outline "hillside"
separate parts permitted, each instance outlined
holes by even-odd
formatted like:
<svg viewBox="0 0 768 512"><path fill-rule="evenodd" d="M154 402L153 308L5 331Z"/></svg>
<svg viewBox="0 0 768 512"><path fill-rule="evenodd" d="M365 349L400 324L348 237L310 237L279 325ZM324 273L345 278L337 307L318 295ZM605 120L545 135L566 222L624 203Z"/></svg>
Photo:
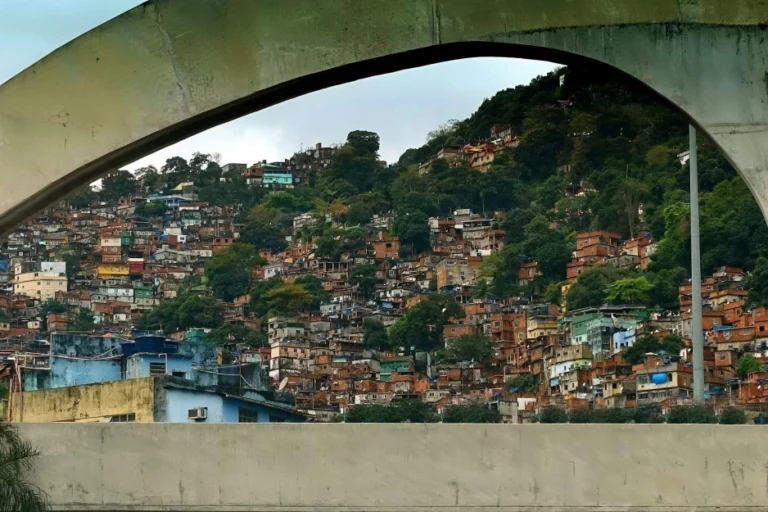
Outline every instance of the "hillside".
<svg viewBox="0 0 768 512"><path fill-rule="evenodd" d="M560 301L555 285L565 279L577 232L604 230L630 240L641 235L656 241L657 249L643 276L655 289L648 306L674 307L677 295L671 290L689 270L688 199L688 169L676 156L687 149L687 125L684 117L640 86L601 70L563 68L526 85L502 91L485 101L468 119L451 121L431 132L426 145L406 151L395 165L385 166L378 160L379 135L355 130L322 168L311 169L295 186L276 191L247 185L245 177L229 174L222 180L222 169L206 155L197 154L189 161L175 156L160 171L150 168L140 171L141 185L147 190L168 190L183 182L193 181L202 200L231 209L233 220L242 224L241 240L261 249L280 251L289 247L285 237L293 234L293 242L314 242L317 256L334 260L364 248L374 215L394 214L389 231L401 241L400 256L406 258L430 251L435 241L427 223L430 217L450 217L455 210L470 209L492 219L495 227L505 231L504 249L487 256L483 263L487 293L497 297L547 294L550 300ZM702 264L705 274L725 264L750 270L768 244L768 232L758 206L735 171L710 141L700 137L700 181L702 213ZM126 173L118 173L106 179L102 197L115 199L135 189ZM332 219L292 233L290 220L302 212ZM633 270L599 271L601 284L640 276ZM536 277L521 287L518 277L520 265L537 263ZM285 162L298 168L308 155L298 154ZM576 300L577 305L587 305L605 298L595 293L590 300Z"/></svg>

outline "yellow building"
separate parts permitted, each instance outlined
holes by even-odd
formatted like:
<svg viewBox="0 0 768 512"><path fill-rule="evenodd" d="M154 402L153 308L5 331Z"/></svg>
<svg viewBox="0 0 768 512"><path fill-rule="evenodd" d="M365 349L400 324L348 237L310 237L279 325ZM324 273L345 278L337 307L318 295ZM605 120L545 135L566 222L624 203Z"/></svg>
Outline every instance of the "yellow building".
<svg viewBox="0 0 768 512"><path fill-rule="evenodd" d="M55 298L56 292L67 292L67 278L65 273L43 272L24 272L16 275L14 279L14 293L17 294L39 299L42 301Z"/></svg>
<svg viewBox="0 0 768 512"><path fill-rule="evenodd" d="M10 393L9 411L8 416L11 422L37 423L56 422L98 423L105 422L170 423L255 423L302 422L307 418L292 406L261 398L233 396L218 388L198 386L192 381L168 375L156 375L151 377L131 378L121 380L24 392L20 398L18 393Z"/></svg>
<svg viewBox="0 0 768 512"><path fill-rule="evenodd" d="M122 264L100 264L98 267L98 274L100 277L109 276L129 276L129 266Z"/></svg>
<svg viewBox="0 0 768 512"><path fill-rule="evenodd" d="M154 419L155 387L154 378L150 377L43 390L23 393L23 400L19 401L17 392L10 395L9 415L12 422L108 422L133 421L143 423L151 423Z"/></svg>

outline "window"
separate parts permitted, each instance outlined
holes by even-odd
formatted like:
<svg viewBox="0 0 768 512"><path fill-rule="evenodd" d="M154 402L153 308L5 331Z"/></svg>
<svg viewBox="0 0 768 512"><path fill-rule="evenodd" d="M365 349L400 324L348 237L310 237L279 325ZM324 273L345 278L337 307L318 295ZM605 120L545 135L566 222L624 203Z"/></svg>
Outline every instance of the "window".
<svg viewBox="0 0 768 512"><path fill-rule="evenodd" d="M150 363L149 366L149 371L150 375L162 375L166 374L166 367L165 363Z"/></svg>
<svg viewBox="0 0 768 512"><path fill-rule="evenodd" d="M243 408L238 408L238 423L259 423L257 411L255 411Z"/></svg>
<svg viewBox="0 0 768 512"><path fill-rule="evenodd" d="M110 421L111 422L135 422L135 413L127 413L129 414L115 415L111 416Z"/></svg>

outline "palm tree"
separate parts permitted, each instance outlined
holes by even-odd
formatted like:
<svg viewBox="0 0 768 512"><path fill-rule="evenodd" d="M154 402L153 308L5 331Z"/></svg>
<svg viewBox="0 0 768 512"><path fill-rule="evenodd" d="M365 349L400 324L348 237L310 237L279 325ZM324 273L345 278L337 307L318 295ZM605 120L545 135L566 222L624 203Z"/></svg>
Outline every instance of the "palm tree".
<svg viewBox="0 0 768 512"><path fill-rule="evenodd" d="M47 497L43 491L26 479L25 474L31 467L34 458L38 456L39 451L29 443L23 440L15 427L7 423L0 422L0 503L3 511L14 512L43 512L48 510Z"/></svg>

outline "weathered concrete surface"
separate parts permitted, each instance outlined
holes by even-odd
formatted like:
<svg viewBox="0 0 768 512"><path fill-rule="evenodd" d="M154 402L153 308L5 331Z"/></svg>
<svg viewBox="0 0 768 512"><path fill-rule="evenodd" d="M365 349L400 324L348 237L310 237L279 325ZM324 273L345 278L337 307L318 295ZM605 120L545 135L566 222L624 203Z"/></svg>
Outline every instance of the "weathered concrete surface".
<svg viewBox="0 0 768 512"><path fill-rule="evenodd" d="M540 58L568 62L577 55L609 64L644 82L689 114L725 151L754 192L765 214L768 210L768 184L764 168L768 152L768 47L765 42L768 7L766 0L438 0L290 0L156 0L144 4L78 38L0 87L0 231L7 230L34 212L107 171L209 127L303 93L374 74L465 56L500 55Z"/></svg>
<svg viewBox="0 0 768 512"><path fill-rule="evenodd" d="M288 425L64 424L20 424L22 434L41 448L43 454L35 466L34 480L49 493L55 510L286 511L344 510L367 511L485 510L506 511L654 511L671 510L768 511L768 453L765 449L766 429L754 426L676 425Z"/></svg>

